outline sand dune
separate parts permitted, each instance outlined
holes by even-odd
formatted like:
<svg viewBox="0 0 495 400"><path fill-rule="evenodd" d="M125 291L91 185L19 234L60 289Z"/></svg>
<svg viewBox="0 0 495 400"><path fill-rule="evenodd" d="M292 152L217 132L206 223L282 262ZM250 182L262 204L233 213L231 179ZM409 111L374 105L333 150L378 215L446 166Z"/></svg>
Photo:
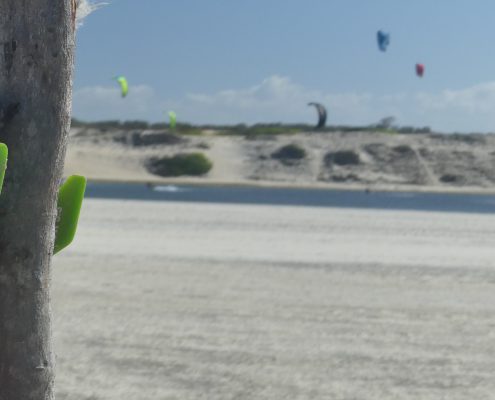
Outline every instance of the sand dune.
<svg viewBox="0 0 495 400"><path fill-rule="evenodd" d="M495 191L495 135L390 134L375 132L343 132L321 133L314 132L282 135L257 136L253 138L215 134L209 131L197 136L175 137L166 131L106 130L76 128L72 132L66 162L66 174L80 173L96 180L191 182L209 184L235 184L300 186L396 190L475 191ZM149 173L145 166L148 158L185 153L202 152L213 161L213 169L205 176L197 178L182 176L178 178L164 178ZM279 160L271 157L278 149L290 144L295 144L306 151L306 157L301 160Z"/></svg>

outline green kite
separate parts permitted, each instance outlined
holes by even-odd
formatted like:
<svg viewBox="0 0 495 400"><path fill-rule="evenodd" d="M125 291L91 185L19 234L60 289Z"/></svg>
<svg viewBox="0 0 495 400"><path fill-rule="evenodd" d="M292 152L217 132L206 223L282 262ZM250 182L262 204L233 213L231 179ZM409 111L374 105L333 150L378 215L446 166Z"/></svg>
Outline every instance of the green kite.
<svg viewBox="0 0 495 400"><path fill-rule="evenodd" d="M175 112L173 111L169 111L168 115L169 117L169 125L171 130L175 130L176 126L177 117Z"/></svg>
<svg viewBox="0 0 495 400"><path fill-rule="evenodd" d="M122 98L126 97L128 93L129 89L129 87L127 79L123 76L118 76L114 78L119 84L121 89L121 94Z"/></svg>

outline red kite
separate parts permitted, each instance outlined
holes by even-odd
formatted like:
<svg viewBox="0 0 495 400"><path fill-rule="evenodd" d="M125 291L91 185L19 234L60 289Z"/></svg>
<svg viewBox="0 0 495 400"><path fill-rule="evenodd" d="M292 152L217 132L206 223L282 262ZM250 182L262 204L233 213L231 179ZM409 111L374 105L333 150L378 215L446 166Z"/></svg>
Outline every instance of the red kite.
<svg viewBox="0 0 495 400"><path fill-rule="evenodd" d="M416 64L416 73L418 77L423 77L425 69L425 66L422 64L418 64L420 63Z"/></svg>

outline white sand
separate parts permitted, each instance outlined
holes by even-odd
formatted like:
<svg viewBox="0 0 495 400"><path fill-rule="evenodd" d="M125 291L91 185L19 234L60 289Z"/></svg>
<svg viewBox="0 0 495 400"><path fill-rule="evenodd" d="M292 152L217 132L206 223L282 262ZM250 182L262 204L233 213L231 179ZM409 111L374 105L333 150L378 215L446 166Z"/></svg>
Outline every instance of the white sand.
<svg viewBox="0 0 495 400"><path fill-rule="evenodd" d="M58 356L57 399L338 399L491 399L495 392L495 216L465 214L351 210L322 208L226 205L90 200L85 203L76 243L55 258L53 290L54 328Z"/></svg>

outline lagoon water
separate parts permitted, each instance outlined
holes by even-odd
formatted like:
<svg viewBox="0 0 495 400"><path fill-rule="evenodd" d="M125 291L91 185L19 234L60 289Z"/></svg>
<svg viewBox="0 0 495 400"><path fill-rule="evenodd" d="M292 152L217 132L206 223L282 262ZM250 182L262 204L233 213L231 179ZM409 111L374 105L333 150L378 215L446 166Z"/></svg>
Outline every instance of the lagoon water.
<svg viewBox="0 0 495 400"><path fill-rule="evenodd" d="M343 208L409 210L442 212L495 213L495 195L424 193L402 192L371 192L316 189L264 188L225 186L192 186L172 185L154 186L139 184L105 183L89 183L87 189L86 196L92 198L164 201L196 202L238 204L254 204Z"/></svg>

